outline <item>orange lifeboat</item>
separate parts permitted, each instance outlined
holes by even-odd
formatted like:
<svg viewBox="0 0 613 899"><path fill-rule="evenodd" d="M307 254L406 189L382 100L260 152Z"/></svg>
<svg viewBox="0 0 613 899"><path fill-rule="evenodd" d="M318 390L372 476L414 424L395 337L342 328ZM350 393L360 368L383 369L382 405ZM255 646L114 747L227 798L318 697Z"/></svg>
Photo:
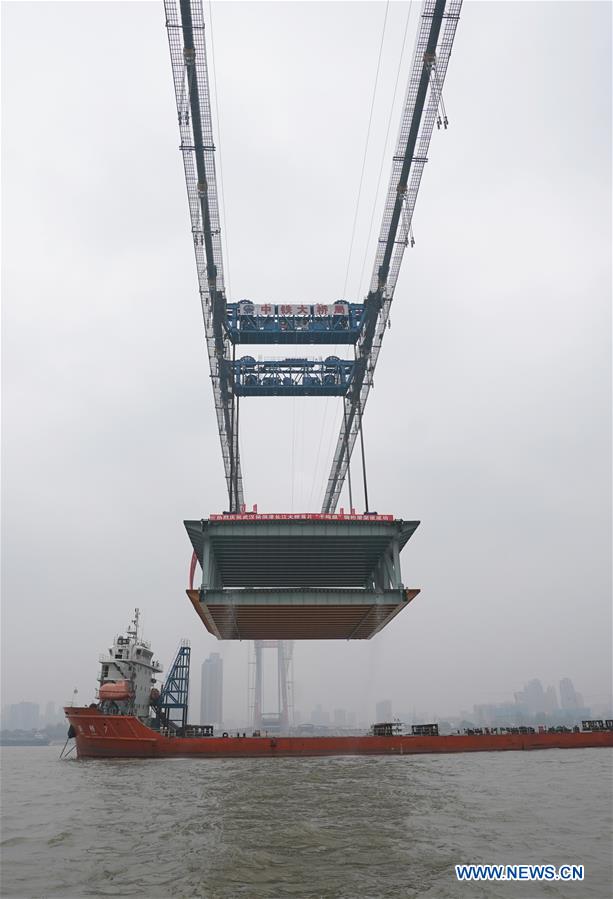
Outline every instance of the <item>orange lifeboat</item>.
<svg viewBox="0 0 613 899"><path fill-rule="evenodd" d="M125 680L114 682L107 682L101 685L99 689L99 697L100 701L125 701L133 698L134 694L131 687L130 682Z"/></svg>

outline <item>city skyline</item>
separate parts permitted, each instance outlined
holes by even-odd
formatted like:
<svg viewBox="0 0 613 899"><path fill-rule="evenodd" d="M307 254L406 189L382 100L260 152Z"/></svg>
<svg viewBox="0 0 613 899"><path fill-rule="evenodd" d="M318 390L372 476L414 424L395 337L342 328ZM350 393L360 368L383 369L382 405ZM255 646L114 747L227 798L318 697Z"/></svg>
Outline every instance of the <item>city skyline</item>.
<svg viewBox="0 0 613 899"><path fill-rule="evenodd" d="M310 723L319 726L333 726L353 728L359 724L369 726L377 721L399 719L408 723L416 721L422 722L434 717L442 720L466 718L476 724L489 724L506 716L514 716L521 720L538 717L541 712L544 718L557 716L561 722L574 712L586 718L593 709L600 710L598 717L608 717L613 714L613 693L597 698L584 697L576 688L572 678L564 676L557 679L557 685L544 686L539 678L530 678L521 689L507 691L507 698L501 696L490 702L472 701L456 708L442 707L436 710L427 707L416 698L416 702L378 698L371 707L362 703L342 704L330 699L327 703L317 702L311 707L303 704L295 709L294 724ZM220 653L213 652L200 664L200 679L192 679L189 705L191 718L200 717L200 723L213 723L219 727L226 719L234 725L249 726L249 715L224 714L223 659ZM64 719L62 705L52 700L20 700L19 702L3 704L1 713L2 729L30 729L59 723ZM33 716L30 720L38 722L27 727L9 725L9 721L19 721L23 714ZM208 679L210 684L209 697L205 703L203 684ZM212 720L211 716L219 715L220 720ZM193 690L197 682L199 690Z"/></svg>
<svg viewBox="0 0 613 899"><path fill-rule="evenodd" d="M0 717L1 728L7 730L30 730L48 726L54 726L66 720L64 716L62 708L57 706L53 701L45 701L44 706L44 712L41 712L41 704L28 701L19 702L2 706Z"/></svg>

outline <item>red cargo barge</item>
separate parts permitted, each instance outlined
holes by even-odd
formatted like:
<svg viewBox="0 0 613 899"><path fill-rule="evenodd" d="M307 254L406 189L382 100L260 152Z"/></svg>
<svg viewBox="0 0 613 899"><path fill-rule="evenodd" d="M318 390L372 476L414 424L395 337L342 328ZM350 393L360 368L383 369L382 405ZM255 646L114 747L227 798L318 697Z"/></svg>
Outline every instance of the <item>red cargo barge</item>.
<svg viewBox="0 0 613 899"><path fill-rule="evenodd" d="M210 758L298 757L345 755L398 755L490 751L613 747L613 732L522 733L419 736L249 736L167 736L147 726L135 716L102 714L97 708L66 707L65 713L75 733L77 754L81 758L159 758L196 756Z"/></svg>
<svg viewBox="0 0 613 899"><path fill-rule="evenodd" d="M439 736L437 725L416 726L412 735L402 735L398 722L375 725L372 734L337 736L295 736L261 733L214 736L211 725L188 725L188 707L190 648L184 640L161 690L154 686L162 668L154 659L150 644L141 639L139 633L139 609L125 635L117 636L107 655L100 656L98 702L85 707L68 706L64 710L70 724L69 738L75 738L77 755L81 758L155 758L195 756L214 758L233 758L352 755L392 755L561 748L613 747L613 722L587 722L584 731L546 732L469 733Z"/></svg>

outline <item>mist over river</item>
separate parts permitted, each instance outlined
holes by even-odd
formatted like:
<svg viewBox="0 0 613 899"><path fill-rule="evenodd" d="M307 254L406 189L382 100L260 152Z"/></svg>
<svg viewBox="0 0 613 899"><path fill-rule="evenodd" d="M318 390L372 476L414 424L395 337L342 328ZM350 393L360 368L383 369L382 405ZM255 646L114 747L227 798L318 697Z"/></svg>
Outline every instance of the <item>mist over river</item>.
<svg viewBox="0 0 613 899"><path fill-rule="evenodd" d="M607 749L554 750L430 756L215 760L206 759L58 761L60 746L2 749L2 897L127 897L189 899L320 897L327 899L444 897L569 897L607 899L613 894L611 845L613 753ZM455 863L584 864L586 879L581 883L457 883Z"/></svg>

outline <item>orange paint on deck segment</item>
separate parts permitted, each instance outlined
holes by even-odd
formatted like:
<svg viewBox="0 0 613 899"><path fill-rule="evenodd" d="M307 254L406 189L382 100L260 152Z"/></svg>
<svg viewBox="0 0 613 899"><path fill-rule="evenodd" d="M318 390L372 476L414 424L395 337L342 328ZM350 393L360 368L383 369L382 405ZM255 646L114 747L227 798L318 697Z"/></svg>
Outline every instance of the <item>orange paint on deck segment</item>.
<svg viewBox="0 0 613 899"><path fill-rule="evenodd" d="M376 605L366 604L337 605L333 604L253 605L209 604L201 600L199 590L188 590L186 592L194 608L209 632L221 639L278 640L323 639L368 639L380 630L420 593L418 589L404 590L404 600L399 603L396 596L393 601Z"/></svg>

